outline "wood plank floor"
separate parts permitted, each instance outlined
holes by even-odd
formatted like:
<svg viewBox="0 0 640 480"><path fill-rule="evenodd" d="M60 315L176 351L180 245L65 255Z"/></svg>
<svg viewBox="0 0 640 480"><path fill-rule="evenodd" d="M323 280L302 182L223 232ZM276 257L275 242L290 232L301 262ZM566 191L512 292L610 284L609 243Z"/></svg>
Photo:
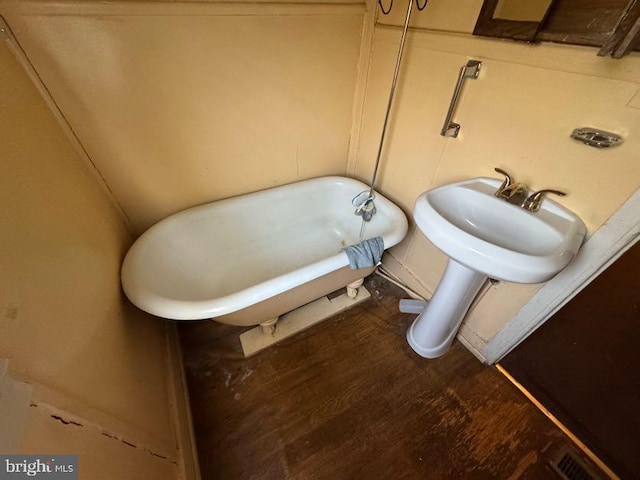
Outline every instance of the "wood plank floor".
<svg viewBox="0 0 640 480"><path fill-rule="evenodd" d="M249 359L243 358L238 337L241 329L209 322L181 324L180 332L203 480L224 479L459 479L558 478L547 465L562 447L570 445L570 441L496 370L483 365L456 342L447 355L434 361L420 358L407 345L404 334L414 316L398 313L397 303L403 292L374 274L365 282L373 298Z"/></svg>

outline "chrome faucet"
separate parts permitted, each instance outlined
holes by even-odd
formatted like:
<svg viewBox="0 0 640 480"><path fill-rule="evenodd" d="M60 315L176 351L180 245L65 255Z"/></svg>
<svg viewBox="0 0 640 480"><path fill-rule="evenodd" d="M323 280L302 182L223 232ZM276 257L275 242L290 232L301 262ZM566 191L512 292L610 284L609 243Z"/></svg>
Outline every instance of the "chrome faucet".
<svg viewBox="0 0 640 480"><path fill-rule="evenodd" d="M510 175L505 171L499 168L494 168L495 171L505 176L505 178L502 184L495 193L496 196L505 200L512 204L519 206L528 211L533 212L537 212L546 194L550 193L562 196L567 195L564 192L552 189L545 189L529 194L527 186L521 183L513 183Z"/></svg>

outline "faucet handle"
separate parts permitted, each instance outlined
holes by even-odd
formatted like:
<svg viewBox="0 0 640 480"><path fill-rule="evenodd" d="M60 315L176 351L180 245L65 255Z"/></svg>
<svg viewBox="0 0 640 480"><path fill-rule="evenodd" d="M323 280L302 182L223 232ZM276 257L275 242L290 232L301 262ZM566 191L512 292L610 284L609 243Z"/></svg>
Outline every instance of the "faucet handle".
<svg viewBox="0 0 640 480"><path fill-rule="evenodd" d="M498 173L502 174L505 178L503 182L496 192L495 193L496 196L501 196L501 195L505 188L506 188L511 185L512 180L510 175L505 171L495 166L494 170Z"/></svg>
<svg viewBox="0 0 640 480"><path fill-rule="evenodd" d="M503 187L509 186L511 184L512 180L510 174L503 170L497 167L493 168L496 172L501 174L505 176L505 179L503 183Z"/></svg>
<svg viewBox="0 0 640 480"><path fill-rule="evenodd" d="M496 167L494 169L495 171L504 175L504 180L498 189L495 194L496 197L503 197L505 189L509 186L511 185L511 176L506 172L500 168Z"/></svg>
<svg viewBox="0 0 640 480"><path fill-rule="evenodd" d="M546 194L553 194L565 197L566 193L558 190L550 189L543 189L532 194L523 201L521 207L531 212L537 212L543 199Z"/></svg>

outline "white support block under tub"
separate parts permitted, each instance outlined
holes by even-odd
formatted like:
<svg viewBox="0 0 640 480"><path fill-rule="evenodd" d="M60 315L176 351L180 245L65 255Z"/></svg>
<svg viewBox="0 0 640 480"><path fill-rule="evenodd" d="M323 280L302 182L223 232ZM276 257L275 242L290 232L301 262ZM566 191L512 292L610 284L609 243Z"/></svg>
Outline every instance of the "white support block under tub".
<svg viewBox="0 0 640 480"><path fill-rule="evenodd" d="M262 327L258 326L241 334L240 339L244 355L248 357L260 351L310 327L367 299L371 296L364 286L360 286L357 295L353 300L345 293L337 297L330 299L326 296L296 309L280 317L277 323L275 333L270 335L264 333Z"/></svg>

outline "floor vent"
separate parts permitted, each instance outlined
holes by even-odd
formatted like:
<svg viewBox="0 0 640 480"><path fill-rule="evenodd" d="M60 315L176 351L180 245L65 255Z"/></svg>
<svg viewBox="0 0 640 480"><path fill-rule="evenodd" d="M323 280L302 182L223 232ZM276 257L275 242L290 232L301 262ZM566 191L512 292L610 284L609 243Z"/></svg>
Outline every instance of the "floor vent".
<svg viewBox="0 0 640 480"><path fill-rule="evenodd" d="M601 478L579 458L571 452L565 451L559 455L559 460L555 461L551 465L555 472L559 474L564 480L597 480Z"/></svg>

